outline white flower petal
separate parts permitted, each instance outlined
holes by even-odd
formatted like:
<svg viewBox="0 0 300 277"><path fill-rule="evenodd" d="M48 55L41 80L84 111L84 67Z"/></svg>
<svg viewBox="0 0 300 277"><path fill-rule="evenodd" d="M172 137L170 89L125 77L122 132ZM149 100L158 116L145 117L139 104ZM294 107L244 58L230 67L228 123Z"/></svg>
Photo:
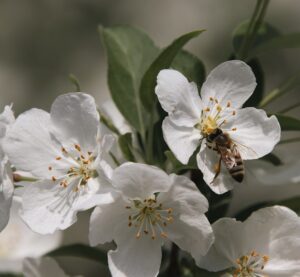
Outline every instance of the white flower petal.
<svg viewBox="0 0 300 277"><path fill-rule="evenodd" d="M64 230L73 224L76 220L76 212L71 208L77 196L77 194L73 191L74 183L72 182L78 183L78 180L75 180L70 183L66 189L59 185L60 179L55 182L47 180L37 182L28 184L27 185L22 196L22 204L21 217L32 230L41 234L50 234L59 229Z"/></svg>
<svg viewBox="0 0 300 277"><path fill-rule="evenodd" d="M300 244L300 238L287 236L289 237L283 237L271 242L270 249L271 254L272 252L272 257L266 265L264 271L267 275L277 277L287 277L296 276L295 273L300 273L300 254L299 250Z"/></svg>
<svg viewBox="0 0 300 277"><path fill-rule="evenodd" d="M241 61L234 60L232 61L228 61L221 64L211 71L202 87L201 92L201 97L204 104L207 105L209 102L210 97L216 98L222 107L226 107L227 103L230 102L232 108L240 108L245 102L252 94L256 86L255 77L251 69L248 65Z"/></svg>
<svg viewBox="0 0 300 277"><path fill-rule="evenodd" d="M48 169L49 165L56 161L56 157L61 156L60 146L58 142L53 138L49 132L49 129L51 125L50 117L48 113L42 110L36 109L32 109L19 116L14 124L9 129L3 143L3 147L5 152L8 156L11 163L19 170L29 171L37 177L45 177L50 178ZM63 166L63 160L61 160L59 166ZM52 174L59 175L55 170Z"/></svg>
<svg viewBox="0 0 300 277"><path fill-rule="evenodd" d="M117 108L113 101L111 100L106 100L101 106L101 110L107 118L111 120L113 124L118 130L121 134L124 134L130 132L131 134L132 130L132 129L123 116Z"/></svg>
<svg viewBox="0 0 300 277"><path fill-rule="evenodd" d="M89 237L90 245L95 246L99 244L103 244L109 242L113 240L116 232L116 228L118 228L118 225L124 222L125 228L128 228L127 224L128 222L128 217L127 212L125 208L126 204L121 197L112 203L107 205L102 205L95 208L91 216L90 220ZM132 232L132 236L135 237L134 232ZM124 232L128 230L124 229Z"/></svg>
<svg viewBox="0 0 300 277"><path fill-rule="evenodd" d="M221 219L212 225L215 236L215 242L213 246L206 257L202 258L199 265L204 268L211 271L219 271L231 267L237 267L236 259L255 251L261 255L268 255L271 262L272 258L282 263L286 262L286 256L283 254L292 250L288 249L291 245L287 245L281 244L280 252L276 247L272 248L272 243L280 240L285 237L290 237L294 239L299 237L300 220L296 213L287 208L279 206L275 206L255 211L245 222L241 222L228 218ZM267 262L266 269L271 270L271 266ZM299 259L293 264L298 266ZM298 251L298 246L296 243L294 246Z"/></svg>
<svg viewBox="0 0 300 277"><path fill-rule="evenodd" d="M162 257L161 250L161 245L160 240L152 240L150 236L143 236L139 239L136 238L133 232L129 232L123 228L120 231L119 237L116 239L117 247L116 251L109 251L108 256L108 262L110 271L113 277L154 277L158 275Z"/></svg>
<svg viewBox="0 0 300 277"><path fill-rule="evenodd" d="M184 176L179 176L172 174L171 176L173 185L171 189L167 192L159 194L157 201L163 203L164 207L173 209L174 221L165 228L165 231L169 239L174 242L182 249L190 253L196 261L202 256L206 254L213 241L213 234L211 226L204 213L206 213L208 209L208 201L199 191L194 183L188 178Z"/></svg>
<svg viewBox="0 0 300 277"><path fill-rule="evenodd" d="M15 119L14 114L11 108L11 106L5 106L4 110L0 115L0 142L4 137L8 128L10 128L10 124L11 125L14 123Z"/></svg>
<svg viewBox="0 0 300 277"><path fill-rule="evenodd" d="M59 266L57 262L52 258L48 257L45 257L37 259L30 258L26 258L23 263L23 272L25 277L54 277L52 276L59 277L69 277L64 272Z"/></svg>
<svg viewBox="0 0 300 277"><path fill-rule="evenodd" d="M276 202L295 197L300 196L300 187L298 183L290 181L300 175L299 170L300 164L298 163L288 165L276 166L273 165L268 162L261 160L245 161L245 181L240 185L235 186L232 192L233 196L229 206L228 215L230 216L234 216L240 211L258 203L272 202ZM293 169L287 167L293 167Z"/></svg>
<svg viewBox="0 0 300 277"><path fill-rule="evenodd" d="M96 147L96 142L99 123L99 114L98 114L94 98L88 94L80 93L69 93L57 97L52 106L50 114L54 132L56 137L66 144L63 146L69 147L75 144L79 144L84 151L93 151Z"/></svg>
<svg viewBox="0 0 300 277"><path fill-rule="evenodd" d="M179 125L192 127L197 124L200 118L202 109L202 105L201 100L198 93L197 86L193 83L189 83L187 79L179 72L175 70L168 69L164 70L161 70L157 77L157 85L155 89L155 92L164 110L169 113L169 115L173 122Z"/></svg>
<svg viewBox="0 0 300 277"><path fill-rule="evenodd" d="M186 164L188 163L189 159L200 144L200 141L202 137L199 130L192 127L179 126L175 124L171 121L169 117L166 117L163 122L162 126L164 139L176 157L181 163Z"/></svg>
<svg viewBox="0 0 300 277"><path fill-rule="evenodd" d="M97 177L99 178L94 179L90 179L85 187L81 187L81 188L78 192L78 196L73 203L72 208L75 211L84 211L101 204L108 204L113 202L115 198L116 193L113 188L109 180L101 176Z"/></svg>
<svg viewBox="0 0 300 277"><path fill-rule="evenodd" d="M242 158L245 160L250 159L257 159L271 152L280 139L281 133L281 129L278 121L275 116L268 117L265 111L254 108L246 108L244 109L238 110L233 120L228 120L228 124L224 124L224 129L230 136L230 137L237 145ZM231 130L236 127L235 131Z"/></svg>
<svg viewBox="0 0 300 277"><path fill-rule="evenodd" d="M4 107L4 111L0 114L0 122L3 123L8 126L15 122L14 112L12 110L12 106L5 105L7 106Z"/></svg>
<svg viewBox="0 0 300 277"><path fill-rule="evenodd" d="M22 273L22 263L24 258L29 257L39 257L58 247L61 243L62 239L62 232L56 232L51 235L42 235L35 233L29 229L21 219L19 215L19 210L22 203L14 197L11 209L10 219L8 224L6 228L1 232L0 239L1 250L0 269L0 273L5 273L9 272Z"/></svg>
<svg viewBox="0 0 300 277"><path fill-rule="evenodd" d="M203 178L206 183L211 189L213 191L218 194L222 194L234 188L234 184L238 184L230 175L221 160L221 171L217 178L214 180L216 174L215 169L219 162L220 156L215 150L209 149L206 145L206 141L203 141L201 145L200 151L197 155L197 164L199 168L203 174Z"/></svg>
<svg viewBox="0 0 300 277"><path fill-rule="evenodd" d="M12 174L10 166L6 158L4 157L0 154L0 231L2 231L6 226L8 222L10 213L10 209L12 201L13 194L14 188ZM1 154L1 149L0 152Z"/></svg>
<svg viewBox="0 0 300 277"><path fill-rule="evenodd" d="M168 175L163 171L156 167L143 164L135 163L126 163L115 169L113 175L112 179L112 183L116 190L121 191L124 198L129 198L134 199L139 198L143 200L153 195L154 193L168 191L171 185L171 182Z"/></svg>

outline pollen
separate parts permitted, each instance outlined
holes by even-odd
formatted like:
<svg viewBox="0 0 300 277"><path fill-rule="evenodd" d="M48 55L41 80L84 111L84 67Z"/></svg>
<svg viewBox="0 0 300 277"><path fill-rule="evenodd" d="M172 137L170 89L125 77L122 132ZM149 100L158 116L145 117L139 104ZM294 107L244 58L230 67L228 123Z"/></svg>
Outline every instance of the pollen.
<svg viewBox="0 0 300 277"><path fill-rule="evenodd" d="M74 147L77 151L81 152L81 148L79 144L75 144Z"/></svg>
<svg viewBox="0 0 300 277"><path fill-rule="evenodd" d="M236 268L233 273L233 277L243 277L247 276L256 277L267 276L262 274L262 272L264 269L269 260L269 256L265 255L261 255L255 251L250 252L252 253L243 256L235 260L237 265Z"/></svg>
<svg viewBox="0 0 300 277"><path fill-rule="evenodd" d="M67 151L70 150L62 146L61 151L64 155L64 160L66 161L71 160L72 166L63 173L63 177L58 178L63 179L60 183L61 188L65 188L72 184L72 191L77 193L79 190L87 185L89 179L99 176L93 164L94 158L93 153L89 151L89 152L82 151L82 150L79 144L74 144L74 148L79 152L77 153L74 151ZM62 158L60 155L55 158L56 161L53 166L59 163ZM51 180L55 181L58 179L53 175ZM52 164L48 168L51 172L52 168ZM73 182L76 177L79 182ZM61 170L62 166L58 166Z"/></svg>
<svg viewBox="0 0 300 277"><path fill-rule="evenodd" d="M173 222L173 215L172 217L173 210L170 208L165 209L161 203L157 203L155 196L142 200L131 200L131 206L126 206L125 208L130 210L130 214L128 217L128 227L135 227L137 230L136 234L136 238L139 239L142 235L142 234L146 235L150 234L152 239L154 240L157 238L157 234L160 234L160 237L164 238L168 238L167 232L162 229L166 227Z"/></svg>
<svg viewBox="0 0 300 277"><path fill-rule="evenodd" d="M213 97L209 97L210 103L209 101L208 106L203 109L199 122L193 127L200 130L202 135L206 137L212 133L218 128L222 128L220 127L227 122L227 117L231 115L235 115L237 113L231 109L231 102L229 101L222 106L222 103L219 103L218 99Z"/></svg>

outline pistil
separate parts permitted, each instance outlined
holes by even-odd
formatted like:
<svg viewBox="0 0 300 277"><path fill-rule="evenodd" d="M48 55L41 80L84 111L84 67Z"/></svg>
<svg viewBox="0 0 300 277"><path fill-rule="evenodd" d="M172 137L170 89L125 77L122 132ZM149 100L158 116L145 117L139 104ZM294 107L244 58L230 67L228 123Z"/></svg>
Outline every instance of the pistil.
<svg viewBox="0 0 300 277"><path fill-rule="evenodd" d="M136 238L139 239L143 233L147 236L150 232L153 240L157 237L158 232L162 238L167 238L167 233L163 230L167 225L173 222L173 218L172 214L173 210L170 208L165 209L162 204L158 204L154 196L141 201L142 200L132 200L130 206L126 206L126 209L130 210L131 213L128 218L128 226L137 228Z"/></svg>

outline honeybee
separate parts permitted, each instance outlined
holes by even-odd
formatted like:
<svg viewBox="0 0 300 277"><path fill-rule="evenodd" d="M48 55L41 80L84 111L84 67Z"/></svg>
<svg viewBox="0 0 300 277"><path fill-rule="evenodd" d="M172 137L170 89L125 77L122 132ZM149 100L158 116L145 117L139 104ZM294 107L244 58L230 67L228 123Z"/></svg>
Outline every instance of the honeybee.
<svg viewBox="0 0 300 277"><path fill-rule="evenodd" d="M240 183L243 181L245 172L244 163L238 150L235 143L230 139L229 135L224 133L221 129L217 128L214 132L210 134L206 137L207 141L207 146L211 149L217 151L220 156L219 162L216 167L216 174L212 182L213 183L218 176L221 170L221 163L222 161L233 179Z"/></svg>

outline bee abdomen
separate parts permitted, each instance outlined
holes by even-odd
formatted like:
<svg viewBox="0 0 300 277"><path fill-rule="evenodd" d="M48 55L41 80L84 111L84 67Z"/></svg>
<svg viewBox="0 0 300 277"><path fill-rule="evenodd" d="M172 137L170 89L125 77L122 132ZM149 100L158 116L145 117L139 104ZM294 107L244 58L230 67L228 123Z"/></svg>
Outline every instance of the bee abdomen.
<svg viewBox="0 0 300 277"><path fill-rule="evenodd" d="M243 181L245 173L244 166L242 159L237 159L236 162L236 166L235 166L230 169L229 168L229 172L234 179L238 182L241 183Z"/></svg>

